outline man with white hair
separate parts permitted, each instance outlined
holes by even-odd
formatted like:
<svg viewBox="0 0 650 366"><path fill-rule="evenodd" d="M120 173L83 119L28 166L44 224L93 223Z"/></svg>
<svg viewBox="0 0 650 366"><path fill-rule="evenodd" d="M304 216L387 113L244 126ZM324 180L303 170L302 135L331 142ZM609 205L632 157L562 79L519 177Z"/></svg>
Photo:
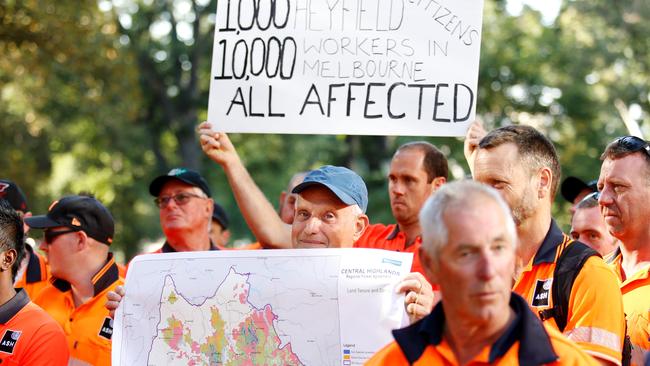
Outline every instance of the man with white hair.
<svg viewBox="0 0 650 366"><path fill-rule="evenodd" d="M596 361L550 326L546 326L533 314L525 300L511 290L511 282L515 272L517 242L516 229L508 206L495 190L475 182L462 181L447 184L428 200L420 214L423 230L420 257L428 279L440 285L442 300L428 316L406 328L394 331L395 341L377 353L366 365L389 365L393 366L417 364L438 365L463 365L476 363L496 365L526 364L535 365L597 365Z"/></svg>

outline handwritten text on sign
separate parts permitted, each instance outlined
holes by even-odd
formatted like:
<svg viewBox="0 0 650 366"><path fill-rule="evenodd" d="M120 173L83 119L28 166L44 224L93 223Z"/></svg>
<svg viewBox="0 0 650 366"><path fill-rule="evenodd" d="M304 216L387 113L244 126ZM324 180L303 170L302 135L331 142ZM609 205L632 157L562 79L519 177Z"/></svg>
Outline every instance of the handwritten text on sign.
<svg viewBox="0 0 650 366"><path fill-rule="evenodd" d="M218 4L208 119L222 131L233 132L398 135L463 135L475 115L483 0L220 0Z"/></svg>

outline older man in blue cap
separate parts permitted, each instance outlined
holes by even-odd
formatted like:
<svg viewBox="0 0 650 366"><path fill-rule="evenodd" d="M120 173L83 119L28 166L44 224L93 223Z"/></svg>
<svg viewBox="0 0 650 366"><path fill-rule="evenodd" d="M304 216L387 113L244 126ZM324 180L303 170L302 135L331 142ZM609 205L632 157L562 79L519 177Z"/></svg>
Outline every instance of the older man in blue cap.
<svg viewBox="0 0 650 366"><path fill-rule="evenodd" d="M292 247L300 248L352 247L354 243L363 233L370 222L365 214L368 202L368 196L366 186L361 177L347 168L327 165L308 173L303 182L295 187L291 192L297 194L296 211L291 230Z"/></svg>

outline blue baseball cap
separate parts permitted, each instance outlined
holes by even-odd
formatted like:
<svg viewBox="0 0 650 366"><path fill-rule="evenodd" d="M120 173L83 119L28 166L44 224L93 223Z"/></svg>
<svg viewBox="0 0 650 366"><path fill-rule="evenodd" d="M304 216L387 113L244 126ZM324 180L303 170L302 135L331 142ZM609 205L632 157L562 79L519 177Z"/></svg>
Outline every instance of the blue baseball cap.
<svg viewBox="0 0 650 366"><path fill-rule="evenodd" d="M314 185L321 185L326 187L333 193L343 202L348 205L358 205L365 214L368 204L368 194L366 185L362 178L357 174L348 168L336 166L327 165L311 171L306 175L302 183L293 188L292 193L299 193Z"/></svg>

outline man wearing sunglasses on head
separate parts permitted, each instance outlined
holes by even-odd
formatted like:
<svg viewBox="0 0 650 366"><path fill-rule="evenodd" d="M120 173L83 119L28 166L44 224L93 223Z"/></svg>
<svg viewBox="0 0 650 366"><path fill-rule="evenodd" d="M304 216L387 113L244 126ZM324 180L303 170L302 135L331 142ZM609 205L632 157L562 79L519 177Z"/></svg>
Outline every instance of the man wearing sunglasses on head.
<svg viewBox="0 0 650 366"><path fill-rule="evenodd" d="M93 197L76 195L63 197L51 205L47 214L28 218L24 220L32 229L44 229L44 238L41 248L48 256L52 278L51 283L45 287L34 301L53 317L63 328L67 338L72 364L79 365L111 365L111 338L113 330L112 321L104 305L106 293L123 284L123 280L119 275L119 271L109 247L113 240L114 230L114 222L109 210Z"/></svg>
<svg viewBox="0 0 650 366"><path fill-rule="evenodd" d="M609 232L620 241L620 245L611 262L611 263L621 282L620 286L623 296L623 304L627 319L628 331L632 345L632 365L643 365L644 357L650 352L650 143L640 138L629 135L615 140L607 146L601 157L603 161L598 182L598 188L600 192L599 204Z"/></svg>

